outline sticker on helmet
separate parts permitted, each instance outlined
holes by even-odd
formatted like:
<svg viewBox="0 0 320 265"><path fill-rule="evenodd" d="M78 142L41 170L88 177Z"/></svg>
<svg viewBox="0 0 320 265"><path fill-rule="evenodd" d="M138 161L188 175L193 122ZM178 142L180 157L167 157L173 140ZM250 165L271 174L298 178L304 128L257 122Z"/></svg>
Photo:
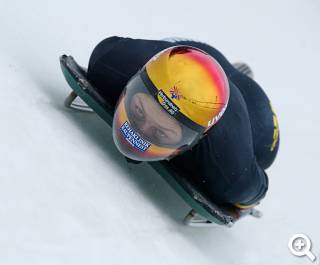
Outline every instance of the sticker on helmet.
<svg viewBox="0 0 320 265"><path fill-rule="evenodd" d="M179 91L177 86L175 84L170 90L171 98L174 99L181 100L179 99L183 97L182 96Z"/></svg>
<svg viewBox="0 0 320 265"><path fill-rule="evenodd" d="M179 107L174 104L167 96L163 91L163 90L160 89L158 92L158 94L159 102L164 109L171 115L174 115L180 110Z"/></svg>
<svg viewBox="0 0 320 265"><path fill-rule="evenodd" d="M208 121L208 127L210 127L214 125L222 116L223 115L226 108L226 104L222 109L218 114L219 115L214 116L211 120Z"/></svg>
<svg viewBox="0 0 320 265"><path fill-rule="evenodd" d="M131 127L127 121L121 125L120 129L119 129L122 134L124 137L129 143L131 145L135 148L142 152L145 152L151 145L151 143L150 143L139 136Z"/></svg>

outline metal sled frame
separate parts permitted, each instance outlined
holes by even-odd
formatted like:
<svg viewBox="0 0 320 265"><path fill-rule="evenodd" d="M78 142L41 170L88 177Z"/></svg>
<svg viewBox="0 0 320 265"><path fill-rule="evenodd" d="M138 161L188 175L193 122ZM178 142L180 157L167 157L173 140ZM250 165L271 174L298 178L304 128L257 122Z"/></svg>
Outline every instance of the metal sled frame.
<svg viewBox="0 0 320 265"><path fill-rule="evenodd" d="M214 226L221 225L230 227L238 220L242 217L247 215L251 215L255 217L261 217L261 212L253 208L242 210L234 206L226 205L218 205L211 201L203 194L198 190L196 190L192 184L178 169L173 167L167 160L161 160L163 161L152 162L148 162L172 187L185 201L192 209L186 216L184 219L184 223L191 226ZM85 70L81 68L71 56L62 55L60 58L60 63L62 71L66 80L72 89L73 90L69 96L65 99L65 106L77 109L88 111L93 110L101 118L111 126L113 118L114 110L99 94L95 88L87 80ZM74 105L74 101L77 97L78 96L89 106Z"/></svg>

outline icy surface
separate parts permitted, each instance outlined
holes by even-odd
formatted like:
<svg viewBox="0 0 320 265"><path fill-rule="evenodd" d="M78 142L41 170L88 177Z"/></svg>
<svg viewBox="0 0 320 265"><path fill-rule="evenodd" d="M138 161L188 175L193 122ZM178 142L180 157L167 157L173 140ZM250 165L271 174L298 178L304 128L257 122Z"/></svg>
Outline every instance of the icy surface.
<svg viewBox="0 0 320 265"><path fill-rule="evenodd" d="M307 233L313 241L313 252L318 256L320 249L319 206L319 177L320 124L319 113L320 6L317 0L265 1L160 1L85 1L10 1L0 0L0 178L0 264L48 264L182 264L256 265L285 264L310 264L307 258L295 258L288 252L287 245L290 236L296 233ZM82 65L86 65L91 51L99 41L110 35L155 39L176 36L192 38L207 42L218 48L232 61L246 61L254 70L256 78L270 97L280 122L281 144L277 160L268 172L270 179L270 191L260 207L264 214L263 219L246 218L232 228L192 228L184 226L181 220L189 209L161 177L147 165L129 166L113 144L110 128L95 115L70 111L63 108L63 100L70 90L59 69L58 57L64 53L73 55Z"/></svg>

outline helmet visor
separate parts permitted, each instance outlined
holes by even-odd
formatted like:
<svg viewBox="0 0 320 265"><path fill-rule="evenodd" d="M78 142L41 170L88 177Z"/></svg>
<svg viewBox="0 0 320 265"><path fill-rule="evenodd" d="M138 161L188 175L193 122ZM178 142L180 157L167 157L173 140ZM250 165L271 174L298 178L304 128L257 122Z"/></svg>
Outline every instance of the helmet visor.
<svg viewBox="0 0 320 265"><path fill-rule="evenodd" d="M199 132L188 127L174 117L174 105L171 105L171 109L168 109L168 104L160 104L161 100L165 99L170 106L170 97L166 95L160 90L153 93L147 87L138 73L130 80L121 95L118 101L113 120L113 136L115 144L121 153L134 160L145 161L151 161L168 159L188 149L197 139Z"/></svg>

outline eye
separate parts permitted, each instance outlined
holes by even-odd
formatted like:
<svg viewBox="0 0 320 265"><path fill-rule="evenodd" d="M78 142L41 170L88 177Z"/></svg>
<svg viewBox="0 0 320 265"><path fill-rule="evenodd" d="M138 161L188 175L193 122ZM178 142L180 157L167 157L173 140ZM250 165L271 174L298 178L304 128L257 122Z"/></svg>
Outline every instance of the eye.
<svg viewBox="0 0 320 265"><path fill-rule="evenodd" d="M135 115L137 118L142 120L144 117L144 113L142 108L138 105L136 105L135 108Z"/></svg>
<svg viewBox="0 0 320 265"><path fill-rule="evenodd" d="M161 139L159 140L163 139L167 137L166 133L161 130L157 129L155 131L155 136L159 139Z"/></svg>

